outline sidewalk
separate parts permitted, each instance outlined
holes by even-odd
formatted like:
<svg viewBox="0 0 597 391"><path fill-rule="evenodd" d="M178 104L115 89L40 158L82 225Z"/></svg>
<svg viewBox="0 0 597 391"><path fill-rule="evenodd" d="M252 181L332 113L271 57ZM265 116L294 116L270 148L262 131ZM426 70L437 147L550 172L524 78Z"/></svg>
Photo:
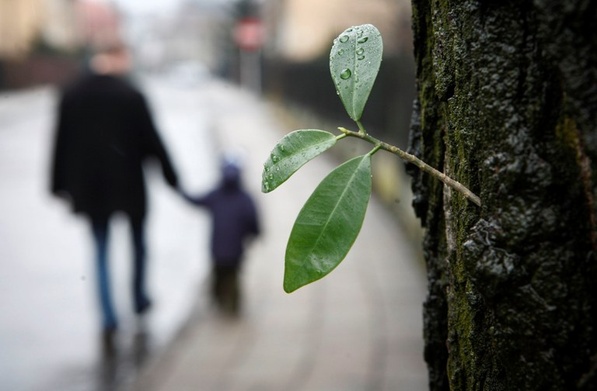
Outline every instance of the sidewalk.
<svg viewBox="0 0 597 391"><path fill-rule="evenodd" d="M222 149L239 148L247 153L245 184L256 197L263 221L264 235L250 248L243 276L244 304L241 319L224 319L207 305L207 293L203 287L198 291L193 316L182 329L170 347L144 367L133 388L137 390L276 391L427 390L427 373L423 360L422 311L425 289L423 272L412 251L413 246L390 215L373 199L370 204L362 231L349 255L338 268L326 277L289 295L282 290L284 253L287 239L296 215L316 185L335 166L327 157L320 157L305 166L287 182L270 194L260 193L260 184L262 165L277 140L292 129L281 129L268 107L250 94L218 82L210 82L202 90L202 96L210 97L197 103L206 105L210 123ZM317 127L316 123L304 127Z"/></svg>

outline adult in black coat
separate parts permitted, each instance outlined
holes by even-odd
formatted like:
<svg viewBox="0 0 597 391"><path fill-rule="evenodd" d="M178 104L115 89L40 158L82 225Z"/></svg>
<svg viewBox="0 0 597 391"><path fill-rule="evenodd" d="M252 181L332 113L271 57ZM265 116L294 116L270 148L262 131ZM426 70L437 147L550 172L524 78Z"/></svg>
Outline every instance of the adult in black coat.
<svg viewBox="0 0 597 391"><path fill-rule="evenodd" d="M141 92L122 77L128 71L130 62L127 49L121 45L113 45L96 54L91 61L91 71L63 90L59 106L52 168L51 192L68 200L76 213L81 213L90 219L95 244L99 294L103 318L103 327L106 332L113 332L117 326L117 319L111 297L107 263L108 231L110 217L117 212L121 212L130 218L134 250L133 291L135 311L140 314L150 308L150 300L145 289L145 243L144 220L147 211L146 192L142 165L149 158L155 158L160 162L166 180L173 187L177 188L177 176L152 120L148 106Z"/></svg>
<svg viewBox="0 0 597 391"><path fill-rule="evenodd" d="M214 189L203 195L195 196L185 194L185 198L192 203L209 211L212 220L211 237L212 277L213 281L212 294L215 301L222 309L234 313L239 310L240 292L238 277L239 271L242 264L247 239L257 236L260 232L259 220L255 204L251 196L242 187L240 166L235 161L225 161L222 167L222 175L220 184Z"/></svg>

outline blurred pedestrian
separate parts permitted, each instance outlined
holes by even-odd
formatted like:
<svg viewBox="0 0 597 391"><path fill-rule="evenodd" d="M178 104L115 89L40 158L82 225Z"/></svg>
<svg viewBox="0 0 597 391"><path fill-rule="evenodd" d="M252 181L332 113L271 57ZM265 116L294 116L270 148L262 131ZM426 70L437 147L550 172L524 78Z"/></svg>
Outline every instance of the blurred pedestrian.
<svg viewBox="0 0 597 391"><path fill-rule="evenodd" d="M104 335L111 335L117 329L118 321L111 296L108 257L109 221L115 213L120 212L127 216L130 223L134 253L133 262L132 290L134 310L137 314L144 314L150 307L151 303L145 283L146 267L145 218L147 212L146 191L142 165L149 157L159 161L166 180L172 187L177 188L177 176L166 150L158 134L144 96L125 77L131 66L129 53L125 45L117 43L102 48L93 55L90 64L90 69L62 92L58 109L52 170L51 189L52 193L69 201L75 213L81 213L89 219L95 247L95 255L98 289Z"/></svg>
<svg viewBox="0 0 597 391"><path fill-rule="evenodd" d="M212 297L219 308L229 313L237 314L240 306L241 294L239 283L239 274L243 259L247 240L259 235L260 231L259 219L254 201L247 191L243 190L240 164L236 161L228 159L222 164L220 184L204 195L196 196L185 194L185 198L193 204L207 209L211 216Z"/></svg>

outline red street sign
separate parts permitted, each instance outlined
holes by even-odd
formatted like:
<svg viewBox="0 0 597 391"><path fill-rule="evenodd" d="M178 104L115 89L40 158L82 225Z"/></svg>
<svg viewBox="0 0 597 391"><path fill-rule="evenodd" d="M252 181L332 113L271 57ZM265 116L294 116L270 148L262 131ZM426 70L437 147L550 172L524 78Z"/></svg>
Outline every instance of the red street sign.
<svg viewBox="0 0 597 391"><path fill-rule="evenodd" d="M242 50L249 51L254 51L259 49L262 47L264 40L264 32L263 25L260 19L253 17L248 17L239 20L235 26L233 34L235 42Z"/></svg>

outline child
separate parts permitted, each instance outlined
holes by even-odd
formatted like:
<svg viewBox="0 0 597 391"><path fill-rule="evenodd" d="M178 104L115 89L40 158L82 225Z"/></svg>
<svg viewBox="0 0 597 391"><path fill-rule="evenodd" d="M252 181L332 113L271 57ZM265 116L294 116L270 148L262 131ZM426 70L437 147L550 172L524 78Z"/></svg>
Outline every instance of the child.
<svg viewBox="0 0 597 391"><path fill-rule="evenodd" d="M187 200L196 205L206 208L210 213L212 218L211 241L212 271L212 294L216 303L221 309L234 314L238 313L239 308L240 294L238 276L244 253L245 240L259 235L260 230L256 207L250 195L243 189L241 181L241 171L238 163L229 160L224 162L222 167L220 184L213 190L202 196L196 196L184 195Z"/></svg>

